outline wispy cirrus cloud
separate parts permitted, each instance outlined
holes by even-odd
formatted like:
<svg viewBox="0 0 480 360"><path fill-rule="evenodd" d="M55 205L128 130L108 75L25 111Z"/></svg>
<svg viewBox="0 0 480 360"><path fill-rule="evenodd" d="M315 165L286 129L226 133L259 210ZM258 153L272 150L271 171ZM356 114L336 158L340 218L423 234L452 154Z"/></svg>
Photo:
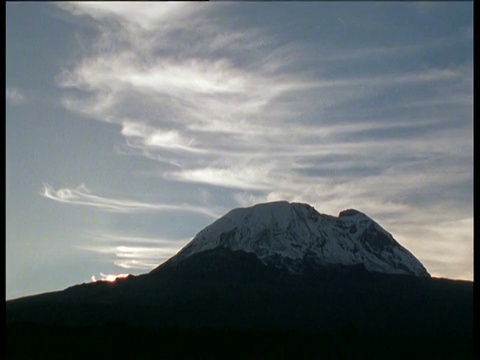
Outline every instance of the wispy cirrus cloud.
<svg viewBox="0 0 480 360"><path fill-rule="evenodd" d="M93 195L83 184L74 189L64 188L56 190L48 184L44 184L44 188L41 195L49 199L66 204L86 206L97 208L105 211L123 213L129 213L151 211L189 212L208 216L213 218L217 218L218 214L208 208L204 207L195 206L187 204L180 205L162 204L155 204L124 199L115 199Z"/></svg>
<svg viewBox="0 0 480 360"><path fill-rule="evenodd" d="M115 265L124 269L139 270L151 270L164 262L177 253L190 239L168 239L140 236L124 235L112 233L103 233L97 234L85 234L85 238L91 242L76 246L78 249L105 255L109 257L108 261L110 261Z"/></svg>
<svg viewBox="0 0 480 360"><path fill-rule="evenodd" d="M130 245L135 244L139 244L152 246L154 245L161 246L165 246L174 249L186 244L189 239L168 239L156 237L141 236L137 236L113 233L84 233L85 238L91 239L98 240L104 243L117 243Z"/></svg>
<svg viewBox="0 0 480 360"><path fill-rule="evenodd" d="M170 22L186 17L199 8L197 4L187 4L180 2L170 2L166 4L156 4L152 3L147 6L138 6L138 4L125 2L119 2L112 4L97 2L70 2L56 4L61 8L77 16L89 16L98 21L108 19L120 22L123 26L128 27L132 31L136 30L129 27L133 25L138 26L138 30L151 31L160 27L166 22Z"/></svg>
<svg viewBox="0 0 480 360"><path fill-rule="evenodd" d="M131 246L79 246L76 248L106 255L114 256L112 260L115 265L124 269L141 270L151 270L167 260L177 252L170 249L162 248Z"/></svg>
<svg viewBox="0 0 480 360"><path fill-rule="evenodd" d="M404 239L420 257L426 250L419 246L413 234L424 234L426 241L448 247L447 240L423 229L448 220L444 209L455 208L448 216L469 229L469 223L461 221L472 217L469 183L473 183L473 95L473 59L468 56L469 32L414 38L406 32L407 41L397 38L398 29L393 26L374 33L391 32L393 41L367 40L357 44L322 30L313 39L297 34L268 13L263 26L251 26L240 13L227 21L216 15L238 5L220 4L199 4L188 8L181 4L151 6L70 3L57 5L74 16L89 16L99 34L87 55L59 73L56 82L65 92L62 104L70 110L100 121L117 125L125 143L122 152L151 159L162 166L152 166L151 174L162 180L226 190L234 204L246 206L256 202L281 199L309 202L328 214L349 207L356 207L393 227L389 231L407 234ZM97 197L81 189L64 191L45 188L44 195L58 201L98 207L107 211L176 210L175 206L157 205ZM365 25L336 13L329 31L360 32ZM465 48L466 56L456 62L446 55L460 46ZM459 242L469 244L468 235L459 233ZM300 15L308 17L297 8L292 8ZM199 213L206 213L205 209L192 209Z"/></svg>

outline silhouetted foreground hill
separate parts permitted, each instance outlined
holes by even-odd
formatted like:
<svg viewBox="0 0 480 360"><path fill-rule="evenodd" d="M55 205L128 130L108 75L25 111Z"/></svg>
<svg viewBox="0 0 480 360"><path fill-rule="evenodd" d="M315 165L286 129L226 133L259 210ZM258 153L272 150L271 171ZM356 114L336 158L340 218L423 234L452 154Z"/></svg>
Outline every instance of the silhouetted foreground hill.
<svg viewBox="0 0 480 360"><path fill-rule="evenodd" d="M264 265L252 254L219 248L194 255L180 263L168 262L149 274L117 280L113 283L99 282L75 286L62 291L7 301L8 350L15 354L31 351L21 345L27 339L48 352L56 351L57 347L44 345L58 341L58 352L67 344L78 345L79 354L95 343L108 348L107 343L119 343L110 350L120 351L115 347L137 349L139 341L151 342L141 351L150 352L158 348L158 352L169 350L173 358L177 358L175 351L197 355L197 348L213 351L213 356L223 357L215 350L223 344L214 340L221 337L224 345L231 342L231 353L237 347L253 356L257 353L274 354L302 351L313 355L323 353L333 357L348 350L340 345L345 343L345 336L356 345L348 351L363 351L368 354L391 352L388 357L418 348L421 354L451 354L455 349L459 359L471 353L473 338L473 287L471 282L400 275L371 273L360 267L322 267L314 265L302 274L291 274L281 269ZM212 346L204 349L204 342Z"/></svg>

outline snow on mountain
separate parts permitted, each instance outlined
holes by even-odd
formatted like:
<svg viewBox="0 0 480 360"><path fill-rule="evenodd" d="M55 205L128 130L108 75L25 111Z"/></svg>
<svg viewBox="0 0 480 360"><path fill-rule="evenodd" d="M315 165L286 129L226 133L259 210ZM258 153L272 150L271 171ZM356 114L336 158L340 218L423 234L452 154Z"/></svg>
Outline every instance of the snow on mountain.
<svg viewBox="0 0 480 360"><path fill-rule="evenodd" d="M308 261L319 265L358 265L363 264L368 271L392 274L409 274L419 276L430 276L423 265L407 250L403 247L385 230L368 216L354 209L344 210L336 217L319 213L309 204L281 202L259 204L248 208L238 208L231 211L198 233L193 240L182 249L174 258L178 261L200 252L220 247L254 253L263 263L285 268L292 273L301 273Z"/></svg>

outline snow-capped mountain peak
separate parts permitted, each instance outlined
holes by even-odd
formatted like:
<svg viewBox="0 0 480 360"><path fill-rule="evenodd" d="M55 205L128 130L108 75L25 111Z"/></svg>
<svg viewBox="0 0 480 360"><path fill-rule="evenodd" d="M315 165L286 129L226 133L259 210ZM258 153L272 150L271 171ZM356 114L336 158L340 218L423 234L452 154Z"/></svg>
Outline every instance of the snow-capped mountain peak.
<svg viewBox="0 0 480 360"><path fill-rule="evenodd" d="M430 276L422 264L407 250L400 245L387 231L366 215L354 209L348 209L340 212L338 217L321 214L308 204L279 201L280 202L265 203L246 208L238 208L231 211L198 233L192 241L188 244L174 257L177 262L194 254L219 247L253 253L264 263L287 269L291 273L302 272L308 261L322 266L337 265L363 265L368 271L395 274L409 274L419 276Z"/></svg>

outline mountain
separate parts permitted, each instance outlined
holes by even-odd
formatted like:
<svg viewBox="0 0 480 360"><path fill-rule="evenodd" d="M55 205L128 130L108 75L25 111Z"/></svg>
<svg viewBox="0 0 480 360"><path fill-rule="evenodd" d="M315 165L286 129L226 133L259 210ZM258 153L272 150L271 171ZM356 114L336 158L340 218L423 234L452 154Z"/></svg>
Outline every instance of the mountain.
<svg viewBox="0 0 480 360"><path fill-rule="evenodd" d="M281 202L256 205L252 207L235 209L205 228L186 246L174 257L174 261L180 261L200 252L220 247L235 251L242 251L254 254L264 264L286 269L289 273L302 273L307 266L320 266L341 265L345 266L362 265L369 271L390 274L408 274L418 276L430 276L425 268L409 251L404 248L386 231L378 224L366 215L354 209L344 210L336 217L321 214L308 204Z"/></svg>
<svg viewBox="0 0 480 360"><path fill-rule="evenodd" d="M473 332L473 282L431 278L422 264L377 223L366 215L354 209L342 211L338 217L321 214L307 204L276 202L235 209L202 230L176 255L147 274L118 279L114 282L101 281L73 286L61 291L20 298L6 302L7 328L13 329L10 343L21 344L29 332L36 339L40 334L68 334L64 327L84 330L73 331L72 342L78 343L79 332L86 343L90 342L94 334L130 329L127 336L140 336L136 329L147 329L169 333L177 331L218 331L228 339L233 333L240 339L250 338L252 332L275 332L275 339L284 339L278 333L313 334L312 349L316 349L319 335L328 346L332 346L328 336L347 333L362 336L359 348L376 338L376 346L386 346L388 358L393 358L388 345L413 338L412 342L426 347L427 351L442 349L436 358L460 358L458 346L470 348ZM164 347L174 346L178 339L170 343L166 340L162 343ZM277 354L280 350L268 349L267 354ZM310 341L300 337L301 347ZM277 340L278 349L282 349L283 340Z"/></svg>

